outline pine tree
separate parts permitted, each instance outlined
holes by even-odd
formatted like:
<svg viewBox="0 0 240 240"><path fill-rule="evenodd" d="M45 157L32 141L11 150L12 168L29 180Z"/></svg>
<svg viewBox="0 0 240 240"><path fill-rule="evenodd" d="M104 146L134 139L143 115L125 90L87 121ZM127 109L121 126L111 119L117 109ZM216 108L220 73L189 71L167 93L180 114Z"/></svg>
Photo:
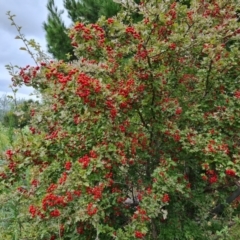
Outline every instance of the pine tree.
<svg viewBox="0 0 240 240"><path fill-rule="evenodd" d="M74 22L84 20L91 23L95 23L102 15L107 17L107 18L117 14L117 13L120 9L120 6L111 0L84 0L80 1L70 0L64 0L64 7L67 9L69 18Z"/></svg>
<svg viewBox="0 0 240 240"><path fill-rule="evenodd" d="M61 18L63 11L59 11L57 7L55 5L54 0L49 0L47 6L49 13L48 17L47 22L44 22L43 26L46 33L46 37L47 43L48 52L52 54L54 58L65 60L68 60L66 53L72 54L71 55L70 59L73 59L73 47L71 46L71 42L68 36L67 32L67 28Z"/></svg>

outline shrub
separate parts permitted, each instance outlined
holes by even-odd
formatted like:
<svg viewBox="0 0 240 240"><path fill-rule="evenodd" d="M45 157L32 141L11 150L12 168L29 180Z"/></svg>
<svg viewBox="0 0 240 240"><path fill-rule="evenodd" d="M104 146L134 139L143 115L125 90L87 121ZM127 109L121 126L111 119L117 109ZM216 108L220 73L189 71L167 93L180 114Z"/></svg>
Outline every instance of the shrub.
<svg viewBox="0 0 240 240"><path fill-rule="evenodd" d="M240 173L239 116L240 91L239 86L239 23L235 14L240 4L233 0L199 1L191 1L189 7L174 1L145 1L137 8L129 3L129 8L110 19L102 18L95 24L76 23L69 34L78 60L71 63L57 62L45 62L21 72L21 76L14 78L14 84L25 83L34 87L42 93L43 105L31 111L31 134L26 134L14 147L6 152L7 167L1 174L3 184L9 188L22 206L20 216L24 216L21 229L21 238L52 239L211 239L216 231L227 225L229 218L234 212L233 206L228 207L225 215L220 216L217 229L212 225L212 215L222 213L226 199L235 189L235 183ZM143 16L143 20L133 24L127 11L136 11ZM226 46L230 40L232 45ZM218 202L221 207L216 209Z"/></svg>

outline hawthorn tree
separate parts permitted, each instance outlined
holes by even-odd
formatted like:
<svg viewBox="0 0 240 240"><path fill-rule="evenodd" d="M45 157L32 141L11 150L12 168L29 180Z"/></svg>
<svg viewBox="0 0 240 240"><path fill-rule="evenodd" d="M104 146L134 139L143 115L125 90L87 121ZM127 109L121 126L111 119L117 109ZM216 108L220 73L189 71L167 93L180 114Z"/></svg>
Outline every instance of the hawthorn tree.
<svg viewBox="0 0 240 240"><path fill-rule="evenodd" d="M8 193L17 203L20 239L28 238L39 239L117 239L121 240L142 239L214 239L216 232L226 227L237 211L238 182L240 171L240 139L239 130L240 124L239 51L240 26L236 16L236 11L239 7L239 1L231 0L200 1L193 0L186 6L174 1L150 0L143 1L139 7L131 1L122 5L127 8L115 17L107 19L103 17L93 24L76 23L69 33L77 60L71 63L60 61L42 62L37 66L23 70L20 75L13 78L15 85L24 83L38 89L42 94L44 104L39 108L30 110L32 118L30 128L31 134L25 134L15 146L6 152L6 165L0 173L2 192L6 186ZM144 20L134 23L128 13L137 12ZM226 49L228 41L234 42Z"/></svg>

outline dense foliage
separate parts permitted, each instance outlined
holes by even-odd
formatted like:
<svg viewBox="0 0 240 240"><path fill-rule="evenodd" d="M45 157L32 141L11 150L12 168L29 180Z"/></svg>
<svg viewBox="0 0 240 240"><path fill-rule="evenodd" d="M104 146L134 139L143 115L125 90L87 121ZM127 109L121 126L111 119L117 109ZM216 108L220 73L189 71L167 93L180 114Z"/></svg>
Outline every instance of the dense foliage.
<svg viewBox="0 0 240 240"><path fill-rule="evenodd" d="M7 164L0 173L2 190L6 187L8 194L18 204L16 208L19 239L117 239L121 240L140 239L212 239L217 231L228 225L229 221L236 213L236 204L227 206L223 215L216 217L213 225L213 213L223 213L224 204L219 211L214 208L235 191L240 172L240 113L239 49L240 25L235 14L240 5L237 0L191 1L189 7L173 1L149 0L143 1L139 7L131 1L126 9L113 18L101 18L96 24L84 24L78 21L71 30L70 35L78 60L71 63L61 61L43 62L37 66L25 69L20 76L13 79L15 84L27 83L42 92L43 106L31 110L32 121L30 127L31 134L23 134L21 140L5 153ZM143 16L143 20L135 23L128 17L134 11ZM5 233L8 237L11 231L7 229Z"/></svg>
<svg viewBox="0 0 240 240"><path fill-rule="evenodd" d="M68 32L69 28L65 24L61 17L63 10L59 10L55 5L54 0L48 0L47 8L49 13L48 18L46 22L44 22L44 29L46 33L46 38L48 45L48 50L56 59L61 60L69 61L70 60L77 59L73 53L74 49L68 36ZM67 10L68 16L72 23L73 24L78 21L82 21L90 23L95 23L101 16L105 16L107 18L111 17L117 14L121 10L120 5L111 0L63 0L63 4L65 9ZM138 19L138 15L135 14L133 18ZM139 0L135 0L136 4L140 2Z"/></svg>

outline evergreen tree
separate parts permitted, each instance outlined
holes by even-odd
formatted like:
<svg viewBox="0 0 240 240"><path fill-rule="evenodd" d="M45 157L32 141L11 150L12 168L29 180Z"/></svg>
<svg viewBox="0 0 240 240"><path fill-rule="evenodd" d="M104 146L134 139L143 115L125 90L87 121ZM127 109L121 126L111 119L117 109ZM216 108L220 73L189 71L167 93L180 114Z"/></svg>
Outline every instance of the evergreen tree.
<svg viewBox="0 0 240 240"><path fill-rule="evenodd" d="M46 23L45 21L43 27L46 32L46 36L48 52L52 54L55 58L59 59L66 60L68 59L66 53L72 54L71 55L70 59L73 59L73 48L71 45L71 41L67 33L67 28L61 18L63 11L59 11L57 7L55 5L54 0L49 0L47 6L49 13L48 18Z"/></svg>
<svg viewBox="0 0 240 240"><path fill-rule="evenodd" d="M117 14L117 13L120 9L120 5L119 5L111 0L81 0L83 1L76 0L78 1L72 0L64 0L64 7L67 9L69 18L74 22L84 20L91 23L95 23L98 19L98 18L102 16L111 17Z"/></svg>

